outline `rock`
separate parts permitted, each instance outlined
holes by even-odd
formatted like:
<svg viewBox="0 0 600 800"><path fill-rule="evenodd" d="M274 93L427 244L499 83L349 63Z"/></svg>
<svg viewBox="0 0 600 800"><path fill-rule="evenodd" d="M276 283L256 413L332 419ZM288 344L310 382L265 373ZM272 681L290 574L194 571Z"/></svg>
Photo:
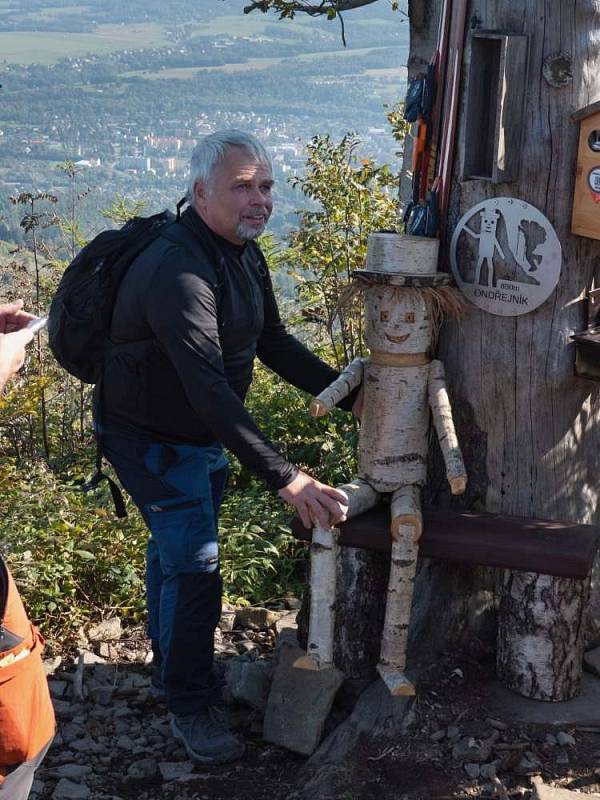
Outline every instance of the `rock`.
<svg viewBox="0 0 600 800"><path fill-rule="evenodd" d="M69 684L67 681L57 680L48 680L48 685L51 697L57 699L61 698L65 695L67 688Z"/></svg>
<svg viewBox="0 0 600 800"><path fill-rule="evenodd" d="M569 763L569 757L567 753L568 752L562 751L556 755L555 759L555 763L557 764L564 765L568 765Z"/></svg>
<svg viewBox="0 0 600 800"><path fill-rule="evenodd" d="M88 629L87 636L90 641L99 641L103 642L120 640L122 633L122 629L120 617L113 617L104 620Z"/></svg>
<svg viewBox="0 0 600 800"><path fill-rule="evenodd" d="M286 608L290 610L296 610L296 611L300 609L302 605L302 601L298 598L292 595L286 595L284 598L284 603Z"/></svg>
<svg viewBox="0 0 600 800"><path fill-rule="evenodd" d="M560 746L575 746L575 740L573 736L565 732L561 731L557 733L557 741Z"/></svg>
<svg viewBox="0 0 600 800"><path fill-rule="evenodd" d="M76 713L72 704L68 700L53 699L53 705L55 712L56 716L60 718L69 718Z"/></svg>
<svg viewBox="0 0 600 800"><path fill-rule="evenodd" d="M585 652L583 656L583 667L586 671L598 676L600 676L600 647L595 648L595 649Z"/></svg>
<svg viewBox="0 0 600 800"><path fill-rule="evenodd" d="M236 610L223 610L220 619L219 623L219 627L221 631L229 632L233 630L236 619Z"/></svg>
<svg viewBox="0 0 600 800"><path fill-rule="evenodd" d="M190 774L194 768L193 762L187 761L183 762L161 762L158 764L158 768L164 781L168 781L177 780L184 776Z"/></svg>
<svg viewBox="0 0 600 800"><path fill-rule="evenodd" d="M488 725L496 730L500 731L504 731L508 729L508 725L502 721L497 719L491 718L488 717L485 721Z"/></svg>
<svg viewBox="0 0 600 800"><path fill-rule="evenodd" d="M544 740L545 744L546 744L550 746L555 746L558 744L557 739L553 734L547 733Z"/></svg>
<svg viewBox="0 0 600 800"><path fill-rule="evenodd" d="M480 776L485 779L492 780L496 777L497 771L500 764L500 760L496 760L486 764L482 764L480 768Z"/></svg>
<svg viewBox="0 0 600 800"><path fill-rule="evenodd" d="M51 770L47 770L50 777L76 779L81 778L92 773L92 768L87 765L72 763L65 763Z"/></svg>
<svg viewBox="0 0 600 800"><path fill-rule="evenodd" d="M81 739L74 739L69 745L71 749L77 752L88 754L97 753L102 750L101 746L90 737L86 737Z"/></svg>
<svg viewBox="0 0 600 800"><path fill-rule="evenodd" d="M275 624L281 615L277 612L261 607L246 607L237 609L235 617L235 624L245 628L251 625L255 625L259 628L265 628Z"/></svg>
<svg viewBox="0 0 600 800"><path fill-rule="evenodd" d="M119 650L115 646L111 644L106 642L102 642L99 647L99 655L104 658L110 660L117 660L119 656Z"/></svg>
<svg viewBox="0 0 600 800"><path fill-rule="evenodd" d="M298 646L285 642L278 650L279 660L275 670L264 721L263 738L268 741L304 755L311 755L321 739L325 722L329 714L335 696L344 679L343 673L335 668L317 671L294 668L293 663L299 658L305 655L305 651Z"/></svg>
<svg viewBox="0 0 600 800"><path fill-rule="evenodd" d="M458 761L469 762L475 762L480 763L488 760L491 754L491 743L477 740L472 737L465 737L454 745L452 752L453 758Z"/></svg>
<svg viewBox="0 0 600 800"><path fill-rule="evenodd" d="M583 796L588 800L600 800L600 794L594 793L589 793L583 794L579 792L575 792L558 787L554 787L544 783L541 777L537 776L532 778L533 791L532 796L532 800L577 800Z"/></svg>
<svg viewBox="0 0 600 800"><path fill-rule="evenodd" d="M144 758L139 760L132 762L127 769L127 777L133 781L143 781L156 777L158 770L157 765L155 760L151 758Z"/></svg>
<svg viewBox="0 0 600 800"><path fill-rule="evenodd" d="M523 775L531 774L540 771L541 765L538 759L525 756L523 756L520 760L516 768L516 773Z"/></svg>
<svg viewBox="0 0 600 800"><path fill-rule="evenodd" d="M265 711L271 682L270 665L267 661L251 661L232 659L226 664L226 679L228 688L233 698L240 702L245 703L258 710Z"/></svg>
<svg viewBox="0 0 600 800"><path fill-rule="evenodd" d="M456 726L452 725L447 727L446 735L448 739L454 739L460 736L461 732L459 728Z"/></svg>
<svg viewBox="0 0 600 800"><path fill-rule="evenodd" d="M90 651L82 650L81 655L83 659L83 664L86 666L100 664L105 664L107 661L103 658Z"/></svg>
<svg viewBox="0 0 600 800"><path fill-rule="evenodd" d="M446 734L444 730L439 730L433 733L432 733L430 737L432 741L438 742L444 739L446 735Z"/></svg>
<svg viewBox="0 0 600 800"><path fill-rule="evenodd" d="M62 662L62 656L56 656L56 657L44 659L43 662L44 671L47 676L54 674L60 666Z"/></svg>
<svg viewBox="0 0 600 800"><path fill-rule="evenodd" d="M111 686L96 686L94 687L89 687L88 690L89 697L91 701L100 705L107 706L110 704L114 693L114 688Z"/></svg>
<svg viewBox="0 0 600 800"><path fill-rule="evenodd" d="M297 628L297 611L288 611L288 612L281 614L279 618L275 623L275 628L276 632L280 637L285 629L291 629L296 632Z"/></svg>
<svg viewBox="0 0 600 800"><path fill-rule="evenodd" d="M477 763L465 763L463 768L466 773L471 779L475 779L479 777L480 773L480 765Z"/></svg>
<svg viewBox="0 0 600 800"><path fill-rule="evenodd" d="M61 778L55 788L52 796L53 800L87 800L90 796L91 793L89 788L85 784L75 783L66 778Z"/></svg>
<svg viewBox="0 0 600 800"><path fill-rule="evenodd" d="M241 640L236 643L236 649L239 654L244 654L251 655L257 658L260 653L260 649L257 644L251 641L247 640Z"/></svg>
<svg viewBox="0 0 600 800"><path fill-rule="evenodd" d="M83 726L73 721L63 726L62 731L62 735L65 743L68 745L73 741L83 739L85 738L85 730Z"/></svg>
<svg viewBox="0 0 600 800"><path fill-rule="evenodd" d="M54 748L62 747L64 743L63 737L60 731L58 731L55 735L52 741L51 747Z"/></svg>
<svg viewBox="0 0 600 800"><path fill-rule="evenodd" d="M34 780L30 790L30 797L35 797L42 794L44 790L45 786L44 782L36 778Z"/></svg>

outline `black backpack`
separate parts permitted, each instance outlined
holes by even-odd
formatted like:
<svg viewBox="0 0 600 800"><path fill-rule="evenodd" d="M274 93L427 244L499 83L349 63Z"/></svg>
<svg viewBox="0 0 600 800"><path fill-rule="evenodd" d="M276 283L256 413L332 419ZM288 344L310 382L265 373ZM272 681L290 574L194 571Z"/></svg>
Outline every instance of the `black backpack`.
<svg viewBox="0 0 600 800"><path fill-rule="evenodd" d="M84 247L65 270L51 304L48 323L49 345L54 357L65 370L85 383L98 384L103 372L105 352L111 347L110 330L113 310L119 286L132 263L160 234L165 227L177 219L171 211L165 211L150 217L135 217L118 230L103 231Z"/></svg>
<svg viewBox="0 0 600 800"><path fill-rule="evenodd" d="M98 384L96 414L101 413L101 384L106 356L114 344L110 338L111 322L118 290L127 271L138 256L161 235L183 246L192 253L201 251L178 222L181 208L185 203L185 199L177 203L177 215L167 210L149 217L135 217L118 230L108 230L99 234L82 249L65 270L51 304L48 323L49 345L54 357L65 370L85 383ZM85 491L96 488L101 480L107 480L118 517L126 516L125 505L120 490L111 478L103 472L101 444L97 437L96 471L93 477L81 487Z"/></svg>

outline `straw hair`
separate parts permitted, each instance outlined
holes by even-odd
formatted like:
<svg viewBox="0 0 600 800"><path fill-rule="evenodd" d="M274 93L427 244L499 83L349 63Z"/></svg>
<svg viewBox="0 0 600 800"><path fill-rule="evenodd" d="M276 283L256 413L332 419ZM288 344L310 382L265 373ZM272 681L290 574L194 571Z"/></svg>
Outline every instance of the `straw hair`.
<svg viewBox="0 0 600 800"><path fill-rule="evenodd" d="M402 287L389 285L389 290L393 292L396 297L407 296L424 301L432 323L434 341L436 340L442 323L445 317L450 317L457 320L461 317L465 309L465 304L462 294L454 287L447 286L435 287ZM349 284L342 292L336 310L336 315L351 307L357 298L361 298L365 291L373 285L358 279Z"/></svg>

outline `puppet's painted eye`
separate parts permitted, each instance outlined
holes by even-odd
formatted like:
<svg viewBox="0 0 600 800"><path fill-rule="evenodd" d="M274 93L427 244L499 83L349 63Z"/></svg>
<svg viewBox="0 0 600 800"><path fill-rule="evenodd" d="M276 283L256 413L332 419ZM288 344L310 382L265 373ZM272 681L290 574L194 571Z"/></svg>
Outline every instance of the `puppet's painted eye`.
<svg viewBox="0 0 600 800"><path fill-rule="evenodd" d="M389 319L389 311L386 311L382 310L380 314L380 321L388 321Z"/></svg>
<svg viewBox="0 0 600 800"><path fill-rule="evenodd" d="M414 323L415 321L415 316L414 312L406 312L405 317L405 322L410 323Z"/></svg>

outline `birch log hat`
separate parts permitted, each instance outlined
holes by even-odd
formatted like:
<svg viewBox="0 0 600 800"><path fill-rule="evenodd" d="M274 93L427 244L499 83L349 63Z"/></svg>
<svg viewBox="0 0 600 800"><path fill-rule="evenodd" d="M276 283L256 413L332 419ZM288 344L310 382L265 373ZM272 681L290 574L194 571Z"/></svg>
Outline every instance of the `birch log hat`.
<svg viewBox="0 0 600 800"><path fill-rule="evenodd" d="M417 289L449 287L453 282L451 274L437 271L439 239L417 236L405 235L389 231L382 231L369 234L368 238L366 268L352 271L352 276L358 283L379 284Z"/></svg>

